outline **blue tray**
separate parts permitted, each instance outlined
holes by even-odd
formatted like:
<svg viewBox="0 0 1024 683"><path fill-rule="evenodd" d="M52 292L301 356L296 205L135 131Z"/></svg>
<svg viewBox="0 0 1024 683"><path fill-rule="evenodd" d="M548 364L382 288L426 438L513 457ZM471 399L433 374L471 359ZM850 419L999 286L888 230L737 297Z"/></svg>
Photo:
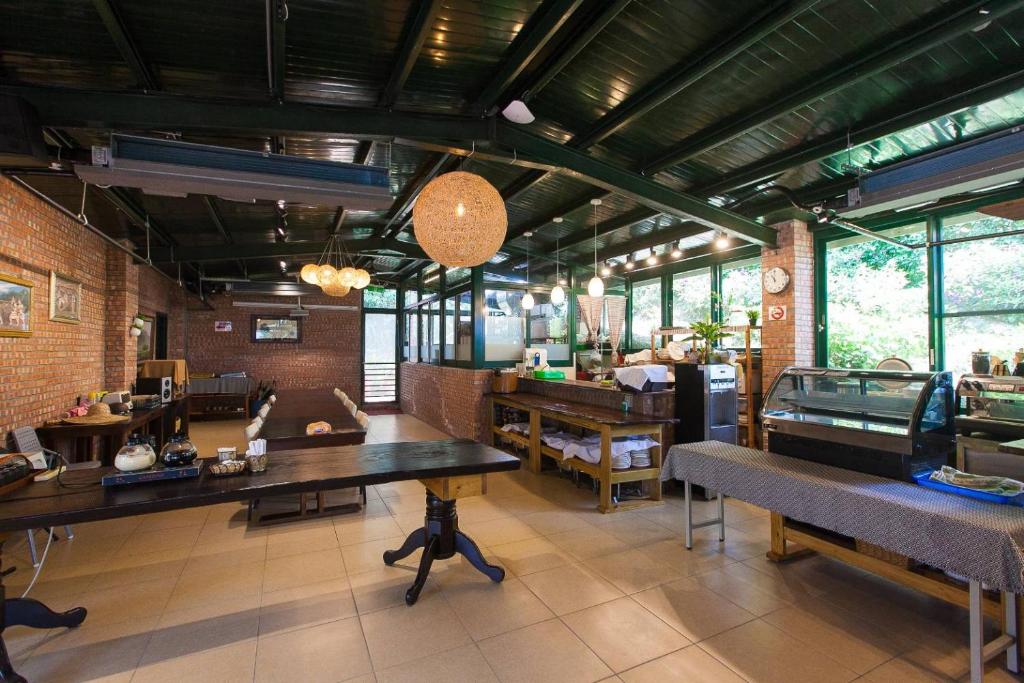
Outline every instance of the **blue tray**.
<svg viewBox="0 0 1024 683"><path fill-rule="evenodd" d="M930 479L933 470L927 470L912 476L916 483L924 487L996 504L1006 504L1024 507L1024 493L1013 496L1002 496L995 494L961 487Z"/></svg>

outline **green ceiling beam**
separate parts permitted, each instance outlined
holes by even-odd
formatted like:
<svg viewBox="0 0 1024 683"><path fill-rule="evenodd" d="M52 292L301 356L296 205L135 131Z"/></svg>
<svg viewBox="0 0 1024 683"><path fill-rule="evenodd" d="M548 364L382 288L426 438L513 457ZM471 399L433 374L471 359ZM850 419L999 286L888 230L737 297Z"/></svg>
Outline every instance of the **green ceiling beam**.
<svg viewBox="0 0 1024 683"><path fill-rule="evenodd" d="M557 55L550 59L542 66L524 91L522 98L526 103L535 97L582 52L585 47L595 38L629 5L632 0L614 0L601 2L588 19L585 26L571 37L566 45L562 46Z"/></svg>
<svg viewBox="0 0 1024 683"><path fill-rule="evenodd" d="M206 246L181 246L170 248L152 248L152 260L157 263L193 262L200 263L257 259L272 259L302 256L318 256L322 254L328 243L327 241L298 241L294 242L258 243ZM375 238L359 239L354 239L345 241L345 248L353 253L368 254L377 254L383 251L396 251L395 258L430 259L417 245L398 241Z"/></svg>
<svg viewBox="0 0 1024 683"><path fill-rule="evenodd" d="M435 139L488 139L492 123L484 119L289 103L277 104L239 100L210 100L167 95L105 92L23 86L0 85L0 92L23 97L35 107L43 124L48 126L116 129L223 132L238 135L281 135L315 133L390 140L396 137Z"/></svg>
<svg viewBox="0 0 1024 683"><path fill-rule="evenodd" d="M211 219L217 231L225 242L230 245L234 243L234 239L226 227L219 209L216 204L216 198L204 194L203 200Z"/></svg>
<svg viewBox="0 0 1024 683"><path fill-rule="evenodd" d="M596 259L599 263L635 252L672 243L678 240L698 235L708 231L706 226L689 222L683 222L673 226L664 228L637 238L632 238L627 242L620 244L608 246L598 250ZM576 256L576 261L585 263L587 267L592 267L594 259L592 250L589 255L581 254ZM591 235L590 240L594 239Z"/></svg>
<svg viewBox="0 0 1024 683"><path fill-rule="evenodd" d="M700 199L671 189L639 174L613 165L549 139L537 136L512 125L499 122L495 127L495 140L522 155L553 165L562 172L608 191L627 197L659 212L702 223L713 229L720 229L747 241L762 245L775 246L776 231L730 211L711 205Z"/></svg>
<svg viewBox="0 0 1024 683"><path fill-rule="evenodd" d="M616 274L627 277L630 281L645 280L679 272L684 272L704 268L716 263L757 257L761 255L761 249L756 246L747 244L718 249L712 245L686 250L683 257L659 264L655 266L647 266L643 264L632 271L624 271L620 268L616 268Z"/></svg>
<svg viewBox="0 0 1024 683"><path fill-rule="evenodd" d="M288 16L288 9L286 0L266 0L266 35L268 87L270 96L277 102L283 102L285 93L286 55L286 37L285 26Z"/></svg>
<svg viewBox="0 0 1024 683"><path fill-rule="evenodd" d="M779 95L774 95L749 110L685 139L656 155L642 170L648 176L693 158L762 126L781 116L810 105L853 84L881 73L969 31L987 21L993 21L1024 6L1022 0L975 0L968 2L950 3L929 15L913 29L902 30L891 36L876 50L854 59L844 58L830 66L805 85ZM988 10L986 15L979 14L979 10Z"/></svg>
<svg viewBox="0 0 1024 683"><path fill-rule="evenodd" d="M861 145L929 122L962 109L994 100L1024 88L1024 70L1018 70L964 91L960 91L935 103L917 107L909 111L848 131L843 131L811 141L723 175L720 179L700 185L691 191L696 194L711 196L763 180L804 164L813 162L841 152L849 147Z"/></svg>
<svg viewBox="0 0 1024 683"><path fill-rule="evenodd" d="M412 207L419 194L429 182L446 171L453 160L452 154L440 153L431 156L423 163L414 179L407 183L402 194L396 198L387 223L378 231L380 235L386 238L395 236L400 233L412 222Z"/></svg>
<svg viewBox="0 0 1024 683"><path fill-rule="evenodd" d="M379 99L379 105L388 109L394 106L396 100L416 62L441 6L440 0L419 0L410 16L400 48L397 54L388 79Z"/></svg>
<svg viewBox="0 0 1024 683"><path fill-rule="evenodd" d="M354 154L353 163L365 165L368 161L373 148L374 142L371 140L363 140L358 145Z"/></svg>
<svg viewBox="0 0 1024 683"><path fill-rule="evenodd" d="M501 99L513 84L523 73L580 6L583 0L545 0L533 14L524 27L514 39L499 63L497 70L492 74L476 99L473 109L476 113L489 114L492 108L503 103Z"/></svg>
<svg viewBox="0 0 1024 683"><path fill-rule="evenodd" d="M150 230L162 242L166 245L173 247L177 245L177 241L173 238L167 230L149 218L144 209L136 205L133 200L129 197L124 189L113 187L97 187L101 194L128 217L130 221L143 231Z"/></svg>
<svg viewBox="0 0 1024 683"><path fill-rule="evenodd" d="M94 0L94 6L122 58L129 66L137 81L140 88L151 91L160 90L161 86L159 80L144 58L141 51L131 35L115 0Z"/></svg>
<svg viewBox="0 0 1024 683"><path fill-rule="evenodd" d="M590 199L606 197L608 193L599 188L594 188L548 211L543 214L517 226L508 228L506 236L506 242L519 238L526 232L533 232L551 223L554 217L565 217L590 206Z"/></svg>

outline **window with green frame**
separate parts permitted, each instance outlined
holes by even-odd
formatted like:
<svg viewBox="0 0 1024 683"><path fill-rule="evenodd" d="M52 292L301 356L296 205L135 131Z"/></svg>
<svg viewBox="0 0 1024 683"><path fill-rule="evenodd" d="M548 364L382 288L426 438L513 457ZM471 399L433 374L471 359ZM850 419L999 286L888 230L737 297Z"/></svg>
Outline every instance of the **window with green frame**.
<svg viewBox="0 0 1024 683"><path fill-rule="evenodd" d="M721 268L721 285L722 319L729 326L745 326L749 324L747 312L752 310L762 312L762 290L760 257L724 263ZM745 347L745 335L741 334L728 337L722 341L725 347ZM754 330L751 336L751 346L758 349L761 345L759 330Z"/></svg>
<svg viewBox="0 0 1024 683"><path fill-rule="evenodd" d="M412 310L405 313L405 325L403 341L403 355L406 361L411 362L419 362L419 348L418 344L419 332L419 315L417 310Z"/></svg>
<svg viewBox="0 0 1024 683"><path fill-rule="evenodd" d="M940 325L943 337L944 367L958 376L971 371L971 353L983 349L1003 360L1010 359L1008 370L1013 371L1012 362L1013 353L1024 344L1024 235L1013 235L940 246L942 270ZM978 213L971 213L942 219L940 239L945 240L1015 231L1024 228L1024 222Z"/></svg>
<svg viewBox="0 0 1024 683"><path fill-rule="evenodd" d="M472 297L471 292L467 291L457 296L458 318L456 328L456 341L455 360L461 363L469 363L472 359L472 337L473 333L472 318Z"/></svg>
<svg viewBox="0 0 1024 683"><path fill-rule="evenodd" d="M521 303L525 292L514 290L502 290L486 289L485 293L484 348L484 360L489 362L500 361L521 361L525 347L525 333L526 319Z"/></svg>
<svg viewBox="0 0 1024 683"><path fill-rule="evenodd" d="M363 290L363 307L368 308L395 309L397 305L397 290L393 288L388 288L376 286L369 286Z"/></svg>
<svg viewBox="0 0 1024 683"><path fill-rule="evenodd" d="M711 316L711 298L712 286L710 272L710 268L703 268L677 273L672 276L672 326L688 327L694 322L708 320Z"/></svg>
<svg viewBox="0 0 1024 683"><path fill-rule="evenodd" d="M886 358L897 357L907 361L914 370L923 371L929 369L927 255L924 249L907 249L879 240L855 235L827 242L825 253L828 366L845 368L873 368ZM924 222L881 232L908 243L923 242L927 233Z"/></svg>
<svg viewBox="0 0 1024 683"><path fill-rule="evenodd" d="M654 329L661 326L662 312L662 286L661 277L652 279L634 282L632 286L631 305L631 338L628 345L632 349L649 349L651 345L651 334Z"/></svg>

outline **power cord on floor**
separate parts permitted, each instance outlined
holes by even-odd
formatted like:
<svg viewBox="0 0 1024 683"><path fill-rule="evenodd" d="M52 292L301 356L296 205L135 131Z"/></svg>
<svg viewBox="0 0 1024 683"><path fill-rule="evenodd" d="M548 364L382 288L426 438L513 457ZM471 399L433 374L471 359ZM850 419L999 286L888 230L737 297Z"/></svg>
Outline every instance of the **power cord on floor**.
<svg viewBox="0 0 1024 683"><path fill-rule="evenodd" d="M38 579L44 566L54 535L53 528L47 528L48 536L47 542L33 577L31 581L22 595L21 598L26 598L34 586Z"/></svg>

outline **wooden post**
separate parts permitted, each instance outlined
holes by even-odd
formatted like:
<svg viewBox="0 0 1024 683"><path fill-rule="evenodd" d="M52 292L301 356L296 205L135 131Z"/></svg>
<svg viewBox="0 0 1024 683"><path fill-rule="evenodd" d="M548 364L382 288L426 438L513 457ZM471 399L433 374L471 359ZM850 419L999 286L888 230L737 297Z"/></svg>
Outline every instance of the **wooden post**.
<svg viewBox="0 0 1024 683"><path fill-rule="evenodd" d="M650 433L659 444L651 449L651 465L660 472L662 466L663 456L663 447L662 445L665 441L665 428L660 426L657 430ZM651 486L650 499L656 501L662 500L662 485L660 477L651 480Z"/></svg>
<svg viewBox="0 0 1024 683"><path fill-rule="evenodd" d="M611 430L608 425L601 425L600 430L601 439L600 468L600 502L599 507L600 511L604 513L612 511L614 507L612 500L611 464L611 447L612 441Z"/></svg>
<svg viewBox="0 0 1024 683"><path fill-rule="evenodd" d="M784 516L775 512L770 512L770 531L771 549L767 555L768 559L775 562L780 562L786 557L785 520Z"/></svg>
<svg viewBox="0 0 1024 683"><path fill-rule="evenodd" d="M531 472L538 473L541 471L541 435L542 431L540 410L534 408L529 410L529 467Z"/></svg>

